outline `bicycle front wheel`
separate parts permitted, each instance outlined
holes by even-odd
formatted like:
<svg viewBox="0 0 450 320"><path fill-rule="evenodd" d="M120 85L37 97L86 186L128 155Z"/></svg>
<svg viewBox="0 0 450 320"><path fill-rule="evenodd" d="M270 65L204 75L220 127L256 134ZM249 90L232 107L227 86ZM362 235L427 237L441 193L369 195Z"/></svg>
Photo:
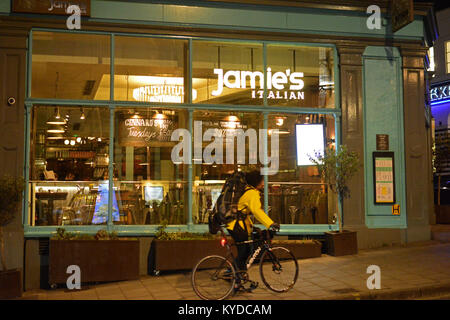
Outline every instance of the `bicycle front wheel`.
<svg viewBox="0 0 450 320"><path fill-rule="evenodd" d="M280 293L285 292L291 289L297 281L299 269L297 261L291 251L282 247L274 247L265 252L261 258L260 263L260 272L261 278L266 287L273 291Z"/></svg>
<svg viewBox="0 0 450 320"><path fill-rule="evenodd" d="M221 300L227 298L232 292L236 279L236 275L235 270L230 261L223 257L214 255L206 257L199 261L193 269L191 278L192 286L195 292L201 299L208 300Z"/></svg>

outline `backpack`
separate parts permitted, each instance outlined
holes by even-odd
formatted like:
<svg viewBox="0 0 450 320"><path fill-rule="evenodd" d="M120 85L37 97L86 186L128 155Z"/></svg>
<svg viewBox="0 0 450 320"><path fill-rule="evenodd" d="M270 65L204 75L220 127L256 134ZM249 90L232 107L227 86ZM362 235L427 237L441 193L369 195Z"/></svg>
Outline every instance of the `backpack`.
<svg viewBox="0 0 450 320"><path fill-rule="evenodd" d="M209 232L214 235L219 231L221 227L238 218L238 214L237 205L240 198L245 192L247 184L244 172L234 172L226 181L212 211L210 213L208 217Z"/></svg>

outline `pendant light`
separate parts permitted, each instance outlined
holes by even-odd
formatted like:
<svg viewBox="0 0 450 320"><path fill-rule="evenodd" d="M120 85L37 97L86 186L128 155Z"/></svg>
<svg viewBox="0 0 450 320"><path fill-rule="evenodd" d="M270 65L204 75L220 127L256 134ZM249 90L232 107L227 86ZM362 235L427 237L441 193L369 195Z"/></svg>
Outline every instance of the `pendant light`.
<svg viewBox="0 0 450 320"><path fill-rule="evenodd" d="M86 118L84 113L83 108L80 108L81 112L80 120L85 120L85 118Z"/></svg>
<svg viewBox="0 0 450 320"><path fill-rule="evenodd" d="M59 107L56 107L54 111L54 112L53 116L48 119L46 123L50 125L64 125L66 124L66 120L62 118L60 114Z"/></svg>
<svg viewBox="0 0 450 320"><path fill-rule="evenodd" d="M60 114L59 107L54 108L54 112L53 116L48 119L46 123L50 125L64 125L66 124L66 120L62 118ZM59 77L59 72L56 73L55 88L55 99L57 98L57 94Z"/></svg>

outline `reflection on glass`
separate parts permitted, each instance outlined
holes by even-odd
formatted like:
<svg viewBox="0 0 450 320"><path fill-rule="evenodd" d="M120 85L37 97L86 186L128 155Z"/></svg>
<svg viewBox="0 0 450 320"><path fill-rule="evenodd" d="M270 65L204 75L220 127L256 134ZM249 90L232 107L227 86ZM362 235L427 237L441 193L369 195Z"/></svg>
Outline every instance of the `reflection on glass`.
<svg viewBox="0 0 450 320"><path fill-rule="evenodd" d="M130 224L162 224L165 219L170 224L187 224L187 209L186 205L187 199L187 166L182 163L174 163L171 157L172 149L179 142L171 140L172 132L179 128L187 128L188 111L171 109L160 109L138 108L134 109L120 108L115 111L115 145L114 152L115 166L117 175L114 184L118 192L118 201L120 217L124 217L117 223Z"/></svg>
<svg viewBox="0 0 450 320"><path fill-rule="evenodd" d="M33 98L51 98L85 100L108 100L110 87L110 36L102 35L33 31L32 77L32 90L31 94Z"/></svg>
<svg viewBox="0 0 450 320"><path fill-rule="evenodd" d="M267 66L268 89L267 96L269 105L273 105L314 108L334 108L334 52L332 48L318 47L294 46L291 47L279 45L268 45L267 50Z"/></svg>
<svg viewBox="0 0 450 320"><path fill-rule="evenodd" d="M153 102L176 103L181 103L185 101L185 82L184 78L187 44L186 40L173 39L143 38L115 36L115 75L114 79L115 91L115 99L123 101Z"/></svg>
<svg viewBox="0 0 450 320"><path fill-rule="evenodd" d="M93 107L58 107L34 106L32 112L31 145L30 162L31 192L33 207L31 214L35 218L31 221L37 225L57 225L106 223L106 217L101 221L93 219L94 213L98 213L105 209L100 203L108 205L108 197L101 197L99 191L104 180L108 180L109 148L109 112L107 108Z"/></svg>
<svg viewBox="0 0 450 320"><path fill-rule="evenodd" d="M258 44L248 44L224 42L200 41L193 41L193 59L192 63L193 73L193 86L195 93L194 103L257 105L263 104L263 97L259 92L264 89L264 80L262 60L262 45Z"/></svg>

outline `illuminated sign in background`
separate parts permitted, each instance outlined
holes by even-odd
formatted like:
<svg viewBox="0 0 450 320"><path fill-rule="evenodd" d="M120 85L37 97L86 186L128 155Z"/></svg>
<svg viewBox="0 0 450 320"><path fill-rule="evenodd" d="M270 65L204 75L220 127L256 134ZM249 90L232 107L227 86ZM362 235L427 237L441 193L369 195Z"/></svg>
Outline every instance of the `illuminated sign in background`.
<svg viewBox="0 0 450 320"><path fill-rule="evenodd" d="M436 105L445 103L450 102L450 84L445 84L443 85L434 87L430 89L429 94L431 105Z"/></svg>

